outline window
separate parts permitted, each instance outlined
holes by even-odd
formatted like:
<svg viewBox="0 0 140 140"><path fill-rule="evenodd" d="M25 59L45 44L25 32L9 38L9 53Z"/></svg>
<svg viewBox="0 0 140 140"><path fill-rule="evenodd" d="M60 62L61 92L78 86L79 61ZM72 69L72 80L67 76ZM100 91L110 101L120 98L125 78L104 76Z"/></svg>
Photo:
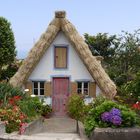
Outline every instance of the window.
<svg viewBox="0 0 140 140"><path fill-rule="evenodd" d="M67 47L55 47L54 61L54 64L55 68L67 68Z"/></svg>
<svg viewBox="0 0 140 140"><path fill-rule="evenodd" d="M89 82L77 82L77 92L78 94L89 95Z"/></svg>
<svg viewBox="0 0 140 140"><path fill-rule="evenodd" d="M33 89L34 95L36 95L40 96L44 95L44 82L33 82Z"/></svg>

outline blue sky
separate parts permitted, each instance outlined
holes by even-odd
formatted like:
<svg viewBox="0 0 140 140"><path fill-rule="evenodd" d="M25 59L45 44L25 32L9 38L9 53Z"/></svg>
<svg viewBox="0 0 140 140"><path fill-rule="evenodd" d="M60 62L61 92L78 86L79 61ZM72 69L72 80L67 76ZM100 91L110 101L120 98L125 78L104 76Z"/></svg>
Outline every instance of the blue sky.
<svg viewBox="0 0 140 140"><path fill-rule="evenodd" d="M26 57L28 52L32 48L34 43L38 40L40 36L46 29L49 23L53 19L55 10L65 10L67 13L67 18L74 24L81 35L88 33L92 35L95 35L100 32L102 33L106 32L110 34L120 34L122 30L131 32L135 30L140 28L140 0L0 0L0 16L7 18L11 22L13 31L15 36L17 50L18 52L18 58L22 58Z"/></svg>

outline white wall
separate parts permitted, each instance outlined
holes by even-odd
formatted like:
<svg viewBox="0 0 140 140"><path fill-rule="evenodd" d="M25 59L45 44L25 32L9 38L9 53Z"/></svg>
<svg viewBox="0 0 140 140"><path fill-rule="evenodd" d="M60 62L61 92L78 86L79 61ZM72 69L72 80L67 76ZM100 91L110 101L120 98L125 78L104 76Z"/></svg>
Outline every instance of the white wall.
<svg viewBox="0 0 140 140"><path fill-rule="evenodd" d="M29 78L29 80L44 80L51 81L51 78L54 76L70 76L70 80L72 81L79 80L87 80L94 81L92 77L83 63L79 57L77 53L65 36L62 32L60 32L55 39L40 61L32 73ZM60 45L58 44L68 45L68 69L63 70L55 69L54 66L54 45Z"/></svg>
<svg viewBox="0 0 140 140"><path fill-rule="evenodd" d="M96 96L100 95L101 92L102 94L102 92L98 86L97 84L96 86Z"/></svg>

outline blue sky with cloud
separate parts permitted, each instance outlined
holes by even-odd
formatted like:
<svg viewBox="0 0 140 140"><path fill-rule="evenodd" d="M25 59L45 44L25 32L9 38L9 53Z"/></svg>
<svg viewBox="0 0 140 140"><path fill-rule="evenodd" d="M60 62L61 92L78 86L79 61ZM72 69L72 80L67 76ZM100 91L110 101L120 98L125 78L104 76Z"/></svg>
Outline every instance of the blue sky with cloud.
<svg viewBox="0 0 140 140"><path fill-rule="evenodd" d="M95 35L100 32L102 33L106 32L110 34L120 34L122 29L123 30L131 32L135 30L140 28L140 17L139 19L140 11L140 0L0 0L0 16L7 18L11 22L15 37L18 54L18 58L22 58L26 57L31 47L32 48L34 43L38 40L40 36L46 29L49 23L53 19L55 10L65 10L67 13L67 18L74 24L81 35L88 33L92 35Z"/></svg>

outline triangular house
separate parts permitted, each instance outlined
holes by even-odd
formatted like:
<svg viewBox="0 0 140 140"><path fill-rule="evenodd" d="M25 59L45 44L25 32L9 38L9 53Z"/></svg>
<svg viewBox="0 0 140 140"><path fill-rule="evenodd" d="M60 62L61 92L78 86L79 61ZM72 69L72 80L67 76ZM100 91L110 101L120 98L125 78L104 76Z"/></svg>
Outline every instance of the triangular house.
<svg viewBox="0 0 140 140"><path fill-rule="evenodd" d="M49 25L45 33L42 34L39 40L31 50L27 58L26 58L16 74L10 79L10 84L20 87L24 88L28 88L32 94L43 96L42 95L50 96L54 102L54 106L59 103L60 108L61 104L65 105L64 100L69 94L74 93L85 94L86 96L95 97L101 92L109 98L113 98L116 93L116 87L104 70L99 62L96 57L93 56L84 40L78 33L74 26L65 18L66 14L64 10L55 12L55 17ZM57 97L59 102L55 102ZM61 96L61 101L59 100Z"/></svg>

